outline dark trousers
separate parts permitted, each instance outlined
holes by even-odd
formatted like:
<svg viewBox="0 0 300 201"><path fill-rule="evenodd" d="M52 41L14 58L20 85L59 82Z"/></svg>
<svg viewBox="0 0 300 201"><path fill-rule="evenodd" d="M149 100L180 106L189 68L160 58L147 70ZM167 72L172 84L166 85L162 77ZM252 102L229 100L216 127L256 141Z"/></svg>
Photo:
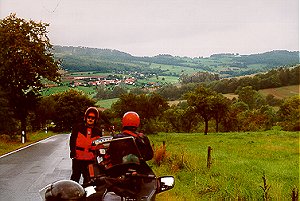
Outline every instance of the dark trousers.
<svg viewBox="0 0 300 201"><path fill-rule="evenodd" d="M88 167L88 165L92 163L93 161L82 160L72 159L72 171L71 180L75 181L79 183L79 181L82 173L83 177L83 183L86 183L91 180L90 179Z"/></svg>

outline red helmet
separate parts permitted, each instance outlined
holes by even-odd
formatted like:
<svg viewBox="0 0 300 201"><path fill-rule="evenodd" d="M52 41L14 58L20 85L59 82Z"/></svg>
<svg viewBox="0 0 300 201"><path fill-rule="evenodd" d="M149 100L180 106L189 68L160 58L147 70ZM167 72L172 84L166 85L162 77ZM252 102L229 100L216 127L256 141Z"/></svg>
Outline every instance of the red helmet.
<svg viewBox="0 0 300 201"><path fill-rule="evenodd" d="M136 112L130 111L128 112L127 112L123 115L122 122L122 126L124 127L128 126L137 127L140 125L140 120L139 116Z"/></svg>
<svg viewBox="0 0 300 201"><path fill-rule="evenodd" d="M85 112L84 119L86 122L86 119L89 114L90 113L94 113L95 115L95 120L98 120L99 118L99 112L97 108L95 107L89 107Z"/></svg>

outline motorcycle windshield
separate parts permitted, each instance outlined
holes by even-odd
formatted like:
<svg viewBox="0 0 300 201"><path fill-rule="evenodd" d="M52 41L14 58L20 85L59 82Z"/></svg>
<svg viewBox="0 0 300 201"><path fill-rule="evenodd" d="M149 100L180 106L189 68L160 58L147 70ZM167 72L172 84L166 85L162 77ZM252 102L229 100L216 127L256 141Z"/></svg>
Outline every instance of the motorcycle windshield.
<svg viewBox="0 0 300 201"><path fill-rule="evenodd" d="M141 155L137 146L134 138L132 137L125 137L121 138L113 139L110 143L108 151L108 155L109 154L112 166L118 165L126 163L139 163L139 159L141 158Z"/></svg>

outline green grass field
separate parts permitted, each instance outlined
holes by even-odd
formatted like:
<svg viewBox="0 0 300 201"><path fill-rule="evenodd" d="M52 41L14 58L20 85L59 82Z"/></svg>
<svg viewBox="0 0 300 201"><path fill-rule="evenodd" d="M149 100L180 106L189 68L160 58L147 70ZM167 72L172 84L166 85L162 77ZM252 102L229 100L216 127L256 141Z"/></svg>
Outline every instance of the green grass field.
<svg viewBox="0 0 300 201"><path fill-rule="evenodd" d="M99 100L96 105L99 105L97 106L105 108L110 109L112 104L118 100L118 98L112 98L114 99Z"/></svg>
<svg viewBox="0 0 300 201"><path fill-rule="evenodd" d="M179 78L175 76L158 76L158 78L154 77L145 79L142 79L138 80L138 83L156 82L165 83L175 84L179 83Z"/></svg>
<svg viewBox="0 0 300 201"><path fill-rule="evenodd" d="M161 146L162 142L166 141L166 158L159 167L152 160L150 163L158 176L169 175L175 176L176 182L174 189L163 193L159 195L157 200L264 200L263 196L268 197L272 200L291 200L292 189L296 187L299 189L299 132L288 132L272 130L273 131L246 133L211 133L207 135L196 133L191 134L183 133L164 133L149 136L156 148ZM208 145L212 147L212 162L210 170L207 167ZM270 189L264 188L263 175L266 179L266 184Z"/></svg>
<svg viewBox="0 0 300 201"><path fill-rule="evenodd" d="M151 68L159 68L163 70L166 70L171 73L179 74L183 73L187 74L191 74L199 71L199 69L195 69L190 67L176 66L171 65L161 64L152 63L150 67Z"/></svg>
<svg viewBox="0 0 300 201"><path fill-rule="evenodd" d="M56 86L58 87L54 87L48 88L44 90L43 90L42 94L43 96L47 96L52 94L64 92L68 90L73 89L77 90L82 91L90 97L93 97L96 93L96 88L93 86L89 87L79 86L74 88L67 86Z"/></svg>

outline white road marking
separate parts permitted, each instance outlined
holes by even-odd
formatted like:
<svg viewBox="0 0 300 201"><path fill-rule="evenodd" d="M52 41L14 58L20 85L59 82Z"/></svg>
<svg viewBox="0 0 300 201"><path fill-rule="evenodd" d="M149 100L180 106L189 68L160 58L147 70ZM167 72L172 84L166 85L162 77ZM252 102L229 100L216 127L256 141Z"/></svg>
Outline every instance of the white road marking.
<svg viewBox="0 0 300 201"><path fill-rule="evenodd" d="M5 154L1 156L0 157L1 158L5 157L12 154L20 151L27 148L39 143L46 143L46 141L53 140L55 139L50 139L56 136L58 135L53 135L55 136L51 136L43 140L30 144L26 146L13 151Z"/></svg>

